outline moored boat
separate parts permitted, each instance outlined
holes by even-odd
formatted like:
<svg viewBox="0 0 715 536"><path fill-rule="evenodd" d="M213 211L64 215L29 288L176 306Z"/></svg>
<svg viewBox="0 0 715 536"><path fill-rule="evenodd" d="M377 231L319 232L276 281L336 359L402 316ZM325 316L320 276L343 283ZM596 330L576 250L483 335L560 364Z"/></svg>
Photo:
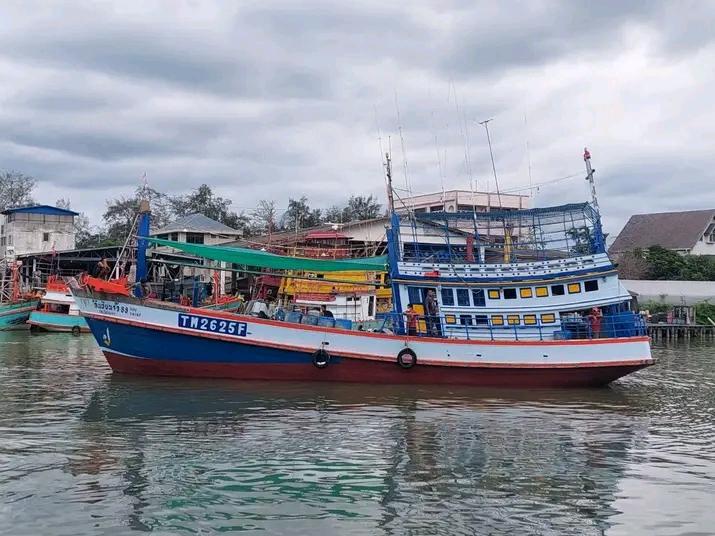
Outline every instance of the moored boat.
<svg viewBox="0 0 715 536"><path fill-rule="evenodd" d="M21 288L19 274L19 269L20 265L18 261L3 259L0 262L0 331L5 330L12 330L23 329L27 327L26 322L30 314L37 306L38 300L31 296L23 295Z"/></svg>
<svg viewBox="0 0 715 536"><path fill-rule="evenodd" d="M141 298L141 288L134 288L135 296L108 292L105 285L88 278L85 287L73 289L80 310L113 370L120 373L248 379L468 385L498 387L557 387L600 386L654 363L643 321L630 307L631 296L619 282L616 270L606 254L598 209L589 203L517 211L412 213L398 214L390 203L391 219L387 234L389 258L330 260L285 257L255 250L173 242L147 237L149 211L145 205L138 239L137 278L145 276L143 262L147 242L165 245L209 259L275 269L324 271L372 270L387 265L392 286L393 310L374 332L348 329L331 318L306 315L292 311L266 318L182 306Z"/></svg>
<svg viewBox="0 0 715 536"><path fill-rule="evenodd" d="M80 314L74 298L65 282L58 278L52 276L48 281L44 295L40 299L39 306L30 312L27 322L33 330L53 332L70 332L76 335L90 331L86 321Z"/></svg>

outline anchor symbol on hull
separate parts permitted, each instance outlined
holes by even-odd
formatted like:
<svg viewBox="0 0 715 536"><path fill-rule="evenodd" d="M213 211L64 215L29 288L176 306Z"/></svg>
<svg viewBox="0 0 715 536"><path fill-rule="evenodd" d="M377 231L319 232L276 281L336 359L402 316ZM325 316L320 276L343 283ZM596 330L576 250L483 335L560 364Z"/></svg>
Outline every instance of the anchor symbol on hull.
<svg viewBox="0 0 715 536"><path fill-rule="evenodd" d="M109 328L106 328L106 330L102 337L103 344L108 347L111 346L111 338L109 330Z"/></svg>

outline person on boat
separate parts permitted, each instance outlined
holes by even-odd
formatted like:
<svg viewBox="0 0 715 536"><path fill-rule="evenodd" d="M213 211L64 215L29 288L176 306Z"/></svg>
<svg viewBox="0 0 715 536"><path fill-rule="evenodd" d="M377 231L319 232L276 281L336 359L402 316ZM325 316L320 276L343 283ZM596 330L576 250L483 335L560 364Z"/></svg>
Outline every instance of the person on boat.
<svg viewBox="0 0 715 536"><path fill-rule="evenodd" d="M103 279L107 279L110 273L110 268L105 256L102 256L100 260L97 265L97 277Z"/></svg>
<svg viewBox="0 0 715 536"><path fill-rule="evenodd" d="M408 304L408 306L405 312L406 321L408 334L410 336L417 336L418 314L415 310L412 304Z"/></svg>
<svg viewBox="0 0 715 536"><path fill-rule="evenodd" d="M427 331L430 336L439 337L441 334L439 319L439 308L434 290L430 289L427 293L425 303L427 326Z"/></svg>
<svg viewBox="0 0 715 536"><path fill-rule="evenodd" d="M600 338L601 332L602 313L599 307L593 307L590 312L587 318L591 329L591 333L593 338Z"/></svg>
<svg viewBox="0 0 715 536"><path fill-rule="evenodd" d="M321 305L321 316L325 317L334 318L332 311L328 310L326 306L325 305Z"/></svg>

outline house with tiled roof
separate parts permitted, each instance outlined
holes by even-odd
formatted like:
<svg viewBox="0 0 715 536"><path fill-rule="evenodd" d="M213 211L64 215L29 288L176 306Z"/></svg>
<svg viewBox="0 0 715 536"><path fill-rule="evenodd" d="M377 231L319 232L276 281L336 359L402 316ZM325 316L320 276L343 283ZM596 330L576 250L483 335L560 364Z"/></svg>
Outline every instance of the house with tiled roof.
<svg viewBox="0 0 715 536"><path fill-rule="evenodd" d="M629 220L609 249L609 253L615 256L638 249L644 249L656 245L682 254L703 255L715 255L715 209L633 215Z"/></svg>
<svg viewBox="0 0 715 536"><path fill-rule="evenodd" d="M226 225L199 213L195 213L184 216L161 228L151 232L151 236L163 239L181 242L211 245L222 244L234 241L242 237L243 233Z"/></svg>

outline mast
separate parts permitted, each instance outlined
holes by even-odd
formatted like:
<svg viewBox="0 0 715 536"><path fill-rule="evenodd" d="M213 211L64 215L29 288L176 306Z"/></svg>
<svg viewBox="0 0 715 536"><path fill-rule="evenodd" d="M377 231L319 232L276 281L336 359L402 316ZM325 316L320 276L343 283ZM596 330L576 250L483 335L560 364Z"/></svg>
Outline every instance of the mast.
<svg viewBox="0 0 715 536"><path fill-rule="evenodd" d="M387 193L388 209L391 215L394 211L394 201L392 184L391 161L389 152L385 152L385 172Z"/></svg>
<svg viewBox="0 0 715 536"><path fill-rule="evenodd" d="M135 286L134 293L136 297L143 297L143 284L147 277L148 273L146 253L148 243L146 239L149 235L150 223L150 219L151 213L148 199L141 199L139 207L139 219L137 231L137 235L136 280L137 285Z"/></svg>
<svg viewBox="0 0 715 536"><path fill-rule="evenodd" d="M594 178L593 176L595 172L591 165L591 157L590 153L585 146L583 156L586 168L587 174L585 180L589 181L591 197L592 204L596 212L600 217L600 211L598 203L596 191Z"/></svg>

